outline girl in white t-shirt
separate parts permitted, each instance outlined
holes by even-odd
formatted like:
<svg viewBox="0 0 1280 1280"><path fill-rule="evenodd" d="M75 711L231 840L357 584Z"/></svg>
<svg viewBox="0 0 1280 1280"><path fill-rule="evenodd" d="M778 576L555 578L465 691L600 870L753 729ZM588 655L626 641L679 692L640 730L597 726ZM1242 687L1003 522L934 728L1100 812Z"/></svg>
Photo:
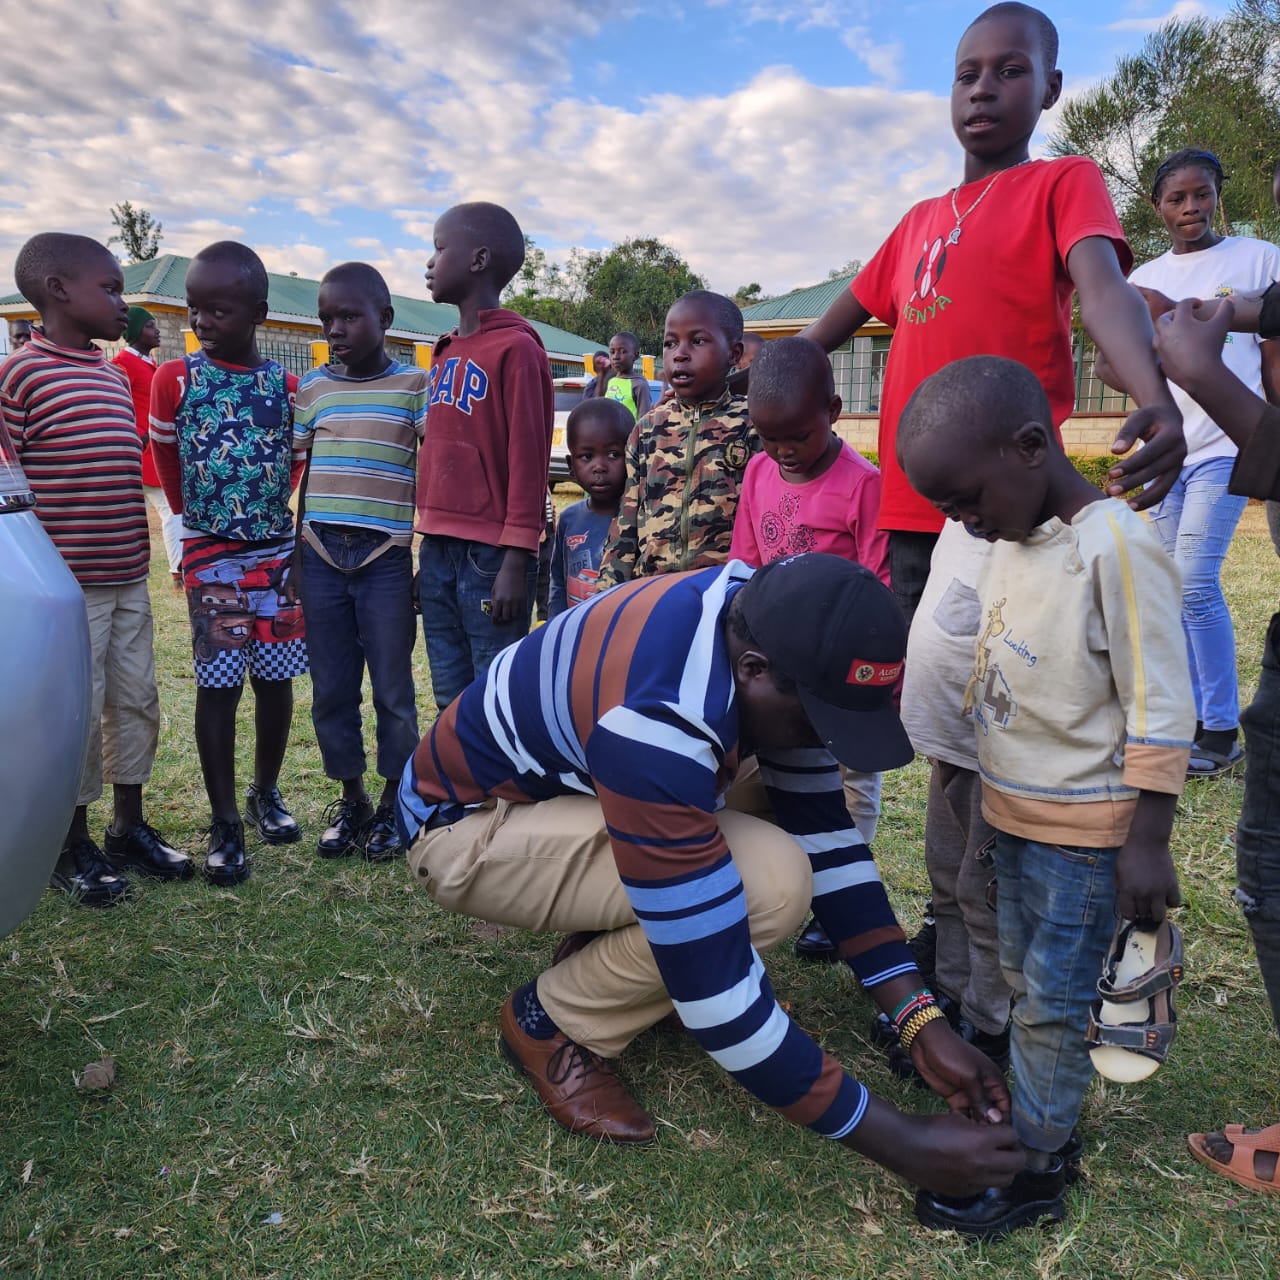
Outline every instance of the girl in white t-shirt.
<svg viewBox="0 0 1280 1280"><path fill-rule="evenodd" d="M1239 711L1233 626L1221 588L1221 567L1247 499L1227 493L1237 448L1195 401L1175 386L1172 391L1183 415L1188 456L1178 481L1152 513L1155 528L1183 573L1182 622L1187 639L1199 724L1187 775L1215 776L1234 767L1244 756L1238 739ZM1175 298L1210 298L1261 290L1280 276L1280 249L1261 240L1217 235L1213 225L1224 176L1220 161L1209 151L1189 148L1172 154L1156 171L1151 199L1173 242L1169 251L1134 270L1129 282ZM1256 395L1280 391L1280 341L1260 341L1255 334L1228 334L1223 363Z"/></svg>

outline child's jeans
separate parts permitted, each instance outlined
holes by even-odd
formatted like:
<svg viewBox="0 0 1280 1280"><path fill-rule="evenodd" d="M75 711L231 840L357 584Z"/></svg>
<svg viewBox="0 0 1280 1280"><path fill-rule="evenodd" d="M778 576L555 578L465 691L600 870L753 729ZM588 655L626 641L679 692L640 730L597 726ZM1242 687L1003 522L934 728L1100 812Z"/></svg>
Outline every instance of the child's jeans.
<svg viewBox="0 0 1280 1280"><path fill-rule="evenodd" d="M1241 717L1247 749L1243 800L1236 837L1237 898L1248 920L1262 976L1278 1030L1280 1026L1280 612L1272 617L1263 650L1260 679L1253 701Z"/></svg>
<svg viewBox="0 0 1280 1280"><path fill-rule="evenodd" d="M501 626L495 625L484 603L492 599L494 583L507 551L503 548L441 535L425 535L419 552L419 594L423 628L436 705L441 712L470 684L485 672L499 651L527 635L537 586L537 555L527 556L524 610L516 620Z"/></svg>
<svg viewBox="0 0 1280 1280"><path fill-rule="evenodd" d="M1118 848L1093 849L1046 844L997 832L995 857L998 879L998 916L1001 968L1013 992L1011 1054L1015 1078L1012 1123L1025 1147L1054 1153L1067 1141L1076 1122L1093 1070L1085 1042L1089 1012L1115 926L1115 871Z"/></svg>
<svg viewBox="0 0 1280 1280"><path fill-rule="evenodd" d="M412 552L408 546L392 546L370 561L368 557L385 540L387 535L351 527L317 524L310 526L335 564L331 566L304 541L302 568L302 597L310 649L313 692L312 717L326 775L335 781L361 777L366 769L361 713L363 671L368 666L376 719L377 773L385 779L398 778L419 740L411 657L416 631L412 600Z"/></svg>

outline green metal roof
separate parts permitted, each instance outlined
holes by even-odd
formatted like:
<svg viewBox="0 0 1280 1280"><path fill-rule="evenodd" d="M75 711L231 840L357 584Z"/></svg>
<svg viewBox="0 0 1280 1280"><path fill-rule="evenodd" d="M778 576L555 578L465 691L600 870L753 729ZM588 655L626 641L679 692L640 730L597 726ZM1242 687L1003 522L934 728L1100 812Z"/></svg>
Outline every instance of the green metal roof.
<svg viewBox="0 0 1280 1280"><path fill-rule="evenodd" d="M149 261L124 266L125 296L131 302L141 297L159 298L185 307L184 281L191 258L167 253ZM432 340L456 327L458 312L455 306L393 294L392 301L395 312L393 331ZM269 272L269 313L282 318L292 318L318 325L317 307L318 281ZM578 357L598 349L600 344L551 325L530 321L550 354ZM26 305L22 296L16 293L0 298L0 309L13 305Z"/></svg>
<svg viewBox="0 0 1280 1280"><path fill-rule="evenodd" d="M771 300L754 304L743 309L744 323L788 320L807 321L824 314L829 305L843 292L847 290L856 273L847 273L816 285L799 289Z"/></svg>

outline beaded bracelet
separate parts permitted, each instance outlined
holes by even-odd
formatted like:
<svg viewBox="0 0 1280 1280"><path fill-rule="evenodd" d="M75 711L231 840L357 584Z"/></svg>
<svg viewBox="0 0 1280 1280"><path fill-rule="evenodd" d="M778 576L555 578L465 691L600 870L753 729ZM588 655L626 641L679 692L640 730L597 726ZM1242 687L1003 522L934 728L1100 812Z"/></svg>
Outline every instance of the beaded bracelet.
<svg viewBox="0 0 1280 1280"><path fill-rule="evenodd" d="M922 988L901 1002L892 1015L892 1020L899 1033L905 1021L914 1013L921 1009L936 1005L936 998L928 989Z"/></svg>
<svg viewBox="0 0 1280 1280"><path fill-rule="evenodd" d="M908 1016L900 1030L900 1042L903 1049L908 1050L916 1037L926 1024L934 1020L945 1017L944 1011L934 1003L923 1008Z"/></svg>

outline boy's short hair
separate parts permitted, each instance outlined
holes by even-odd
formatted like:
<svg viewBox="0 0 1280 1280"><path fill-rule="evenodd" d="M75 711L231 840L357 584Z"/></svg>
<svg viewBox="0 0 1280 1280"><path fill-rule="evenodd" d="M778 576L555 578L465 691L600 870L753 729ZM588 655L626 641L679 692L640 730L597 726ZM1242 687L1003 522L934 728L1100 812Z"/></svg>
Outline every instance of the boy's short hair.
<svg viewBox="0 0 1280 1280"><path fill-rule="evenodd" d="M1030 5L1012 0L1003 0L1003 2L992 5L981 13L969 25L966 31L986 20L1003 17L1018 17L1031 19L1037 28L1045 73L1051 73L1056 69L1059 50L1059 35L1053 22L1046 14Z"/></svg>
<svg viewBox="0 0 1280 1280"><path fill-rule="evenodd" d="M900 461L919 442L933 438L934 444L962 437L968 448L986 449L1004 442L1021 426L1030 421L1041 422L1054 440L1052 416L1046 393L1035 375L1022 363L1003 357L984 355L955 360L922 382L913 394L900 417L897 434L897 454Z"/></svg>
<svg viewBox="0 0 1280 1280"><path fill-rule="evenodd" d="M750 365L750 396L776 401L796 401L810 393L828 403L835 394L834 377L830 360L822 347L810 339L799 336L779 338L765 343Z"/></svg>
<svg viewBox="0 0 1280 1280"><path fill-rule="evenodd" d="M489 248L491 269L495 280L502 288L512 279L523 264L525 256L525 243L522 231L514 216L505 208L494 203L481 201L458 204L450 208L441 216L455 219L472 238L474 246Z"/></svg>
<svg viewBox="0 0 1280 1280"><path fill-rule="evenodd" d="M610 340L611 344L614 340L621 339L626 341L633 350L639 353L639 339L637 335L630 331L617 331Z"/></svg>
<svg viewBox="0 0 1280 1280"><path fill-rule="evenodd" d="M210 263L218 263L230 265L236 269L247 292L251 293L253 302L267 302L269 293L269 280L265 266L259 256L248 246L232 240L223 240L207 246L195 255L195 260Z"/></svg>
<svg viewBox="0 0 1280 1280"><path fill-rule="evenodd" d="M51 276L74 275L84 270L89 263L104 256L115 259L106 246L90 237L69 233L45 232L30 238L19 251L14 263L14 274L19 293L41 312L49 301L44 282Z"/></svg>
<svg viewBox="0 0 1280 1280"><path fill-rule="evenodd" d="M695 303L705 307L715 315L716 323L730 343L741 342L744 332L744 324L741 310L733 300L723 295L706 290L694 290L686 293L676 300L668 310L685 303Z"/></svg>
<svg viewBox="0 0 1280 1280"><path fill-rule="evenodd" d="M610 431L624 443L631 433L635 420L630 410L621 402L602 397L597 397L581 402L571 410L566 423L566 441L572 449L572 441L576 431L588 421L594 422Z"/></svg>
<svg viewBox="0 0 1280 1280"><path fill-rule="evenodd" d="M354 261L339 264L325 273L320 282L322 286L326 284L341 284L349 286L361 293L379 311L392 307L390 290L382 274L370 264Z"/></svg>

